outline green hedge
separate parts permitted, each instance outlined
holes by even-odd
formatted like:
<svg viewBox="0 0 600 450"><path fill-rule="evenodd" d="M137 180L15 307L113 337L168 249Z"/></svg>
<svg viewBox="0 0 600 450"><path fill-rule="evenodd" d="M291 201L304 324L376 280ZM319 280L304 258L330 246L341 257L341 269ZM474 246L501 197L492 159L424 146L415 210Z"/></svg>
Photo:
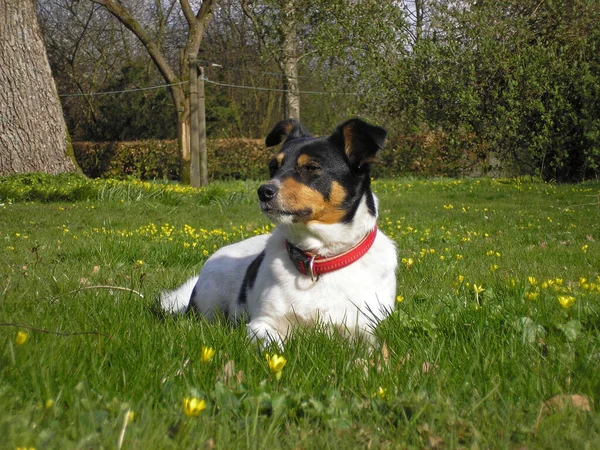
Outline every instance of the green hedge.
<svg viewBox="0 0 600 450"><path fill-rule="evenodd" d="M438 176L453 177L468 175L480 175L488 172L491 168L486 160L486 152L483 144L478 143L473 133L459 131L449 134L441 130L432 130L424 129L410 134L396 134L389 137L385 147L381 153L379 161L373 168L373 176L384 178L391 178L401 175L414 175L428 177L434 177Z"/></svg>
<svg viewBox="0 0 600 450"><path fill-rule="evenodd" d="M180 169L177 142L173 140L148 140L144 141L116 142L74 142L73 147L76 159L83 172L92 178L134 178L146 180L151 179L171 179L175 180L180 178ZM268 176L267 164L273 154L272 150L266 149L262 140L248 139L218 139L207 142L208 172L209 180L234 179L261 179Z"/></svg>
<svg viewBox="0 0 600 450"><path fill-rule="evenodd" d="M480 145L476 145L472 135L465 133L456 133L451 136L441 131L423 130L410 135L398 135L390 137L378 163L374 165L373 172L374 177L391 178L403 174L412 174L424 176L457 176L485 172L485 163ZM179 179L180 171L177 145L176 141L149 140L126 142L73 142L73 148L77 161L85 174L94 178L133 178L145 180L154 179ZM273 150L265 148L263 141L256 139L215 139L207 142L209 180L242 179L264 179L268 177L267 164L273 154Z"/></svg>

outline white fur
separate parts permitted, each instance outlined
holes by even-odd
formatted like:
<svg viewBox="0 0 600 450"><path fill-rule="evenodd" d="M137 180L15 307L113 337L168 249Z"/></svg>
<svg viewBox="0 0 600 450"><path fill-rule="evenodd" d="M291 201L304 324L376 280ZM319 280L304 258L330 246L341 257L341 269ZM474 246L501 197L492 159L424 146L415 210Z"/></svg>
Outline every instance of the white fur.
<svg viewBox="0 0 600 450"><path fill-rule="evenodd" d="M320 321L347 329L351 333L368 333L393 310L395 301L397 256L394 243L379 230L374 244L362 258L347 267L322 275L314 283L309 276L300 274L289 258L284 245L285 238L297 247L328 257L341 253L356 245L375 225L377 219L369 212L364 197L351 224L298 224L284 223L277 226L272 234L254 237L222 248L209 258L199 276L189 280L178 289L161 295L161 304L166 311L181 312L187 307L194 285L195 292L190 304L209 319L213 318L217 309L226 312L233 321L246 315L248 336L253 339L282 343L296 322L301 323ZM265 255L253 287L248 293L246 305L238 305L238 298L247 267L264 249Z"/></svg>

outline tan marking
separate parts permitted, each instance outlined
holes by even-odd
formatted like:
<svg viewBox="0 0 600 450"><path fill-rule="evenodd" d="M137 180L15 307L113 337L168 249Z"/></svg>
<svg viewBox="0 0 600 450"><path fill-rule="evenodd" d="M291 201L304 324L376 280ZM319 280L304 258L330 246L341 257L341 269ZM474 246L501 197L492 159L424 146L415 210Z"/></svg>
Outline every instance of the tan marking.
<svg viewBox="0 0 600 450"><path fill-rule="evenodd" d="M375 155L370 157L365 158L362 162L361 160L361 165L366 164L368 164L376 162L378 159L378 154Z"/></svg>
<svg viewBox="0 0 600 450"><path fill-rule="evenodd" d="M301 219L303 222L308 224L314 222L329 224L337 223L341 222L346 213L342 205L347 196L346 190L337 182L332 183L330 198L327 201L322 194L299 182L291 178L289 178L282 182L279 192L279 198L283 208L291 212L300 211L310 209L312 213L308 216Z"/></svg>
<svg viewBox="0 0 600 450"><path fill-rule="evenodd" d="M327 208L323 212L320 216L315 217L315 221L329 224L341 222L347 211L342 208L343 203L348 195L346 191L338 182L333 182L332 185Z"/></svg>
<svg viewBox="0 0 600 450"><path fill-rule="evenodd" d="M311 160L311 159L308 155L304 154L300 155L297 161L298 166L303 166L308 164Z"/></svg>
<svg viewBox="0 0 600 450"><path fill-rule="evenodd" d="M283 127L282 125L283 131L283 135L284 139L290 134L293 128L293 123L289 122L284 122Z"/></svg>
<svg viewBox="0 0 600 450"><path fill-rule="evenodd" d="M350 158L352 152L356 151L352 144L353 138L353 130L351 125L349 125L344 128L343 132L345 147L345 151L346 155ZM377 153L374 156L367 157L360 161L359 167L365 164L373 163L377 161Z"/></svg>
<svg viewBox="0 0 600 450"><path fill-rule="evenodd" d="M275 157L278 163L279 167L281 167L283 158L284 158L284 154L283 152L279 152Z"/></svg>
<svg viewBox="0 0 600 450"><path fill-rule="evenodd" d="M353 150L352 146L353 134L353 130L350 124L344 128L343 132L345 147L345 152L348 157L350 157L350 155Z"/></svg>

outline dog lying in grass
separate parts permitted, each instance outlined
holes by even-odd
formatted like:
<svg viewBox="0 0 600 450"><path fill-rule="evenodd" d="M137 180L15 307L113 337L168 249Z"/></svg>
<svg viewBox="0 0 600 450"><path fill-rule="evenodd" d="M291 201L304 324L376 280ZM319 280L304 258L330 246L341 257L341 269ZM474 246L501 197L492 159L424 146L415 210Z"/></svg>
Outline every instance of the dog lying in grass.
<svg viewBox="0 0 600 450"><path fill-rule="evenodd" d="M322 322L352 334L370 334L375 326L391 312L395 303L397 255L394 243L377 228L377 200L370 188L370 168L385 143L386 130L355 118L338 126L329 137L315 137L306 131L298 121L289 119L279 122L266 137L267 148L283 144L269 164L270 180L258 187L258 196L262 212L277 225L272 234L258 236L221 248L207 260L199 276L191 278L176 290L163 293L160 299L163 309L172 312L196 311L211 320L220 312L234 322L245 317L249 339L282 344L296 324Z"/></svg>

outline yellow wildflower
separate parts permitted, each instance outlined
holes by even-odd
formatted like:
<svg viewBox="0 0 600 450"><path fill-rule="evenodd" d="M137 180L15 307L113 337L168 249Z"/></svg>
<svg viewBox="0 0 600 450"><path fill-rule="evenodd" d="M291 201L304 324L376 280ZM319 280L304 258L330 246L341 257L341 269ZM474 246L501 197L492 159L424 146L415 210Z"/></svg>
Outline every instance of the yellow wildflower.
<svg viewBox="0 0 600 450"><path fill-rule="evenodd" d="M414 262L412 258L402 258L401 262L406 265L407 268L410 268L413 264Z"/></svg>
<svg viewBox="0 0 600 450"><path fill-rule="evenodd" d="M529 284L533 286L535 286L537 285L537 281L535 277L529 276L528 279Z"/></svg>
<svg viewBox="0 0 600 450"><path fill-rule="evenodd" d="M480 297L479 293L480 294L485 290L482 286L475 284L473 284L473 288L475 293L476 304L475 306L476 310L480 310L481 306ZM468 282L467 285L468 287Z"/></svg>
<svg viewBox="0 0 600 450"><path fill-rule="evenodd" d="M270 355L268 353L265 355L269 366L271 373L280 373L288 361L282 356L276 354Z"/></svg>
<svg viewBox="0 0 600 450"><path fill-rule="evenodd" d="M377 397L381 399L385 399L387 395L387 390L381 387L380 387L373 393L373 397Z"/></svg>
<svg viewBox="0 0 600 450"><path fill-rule="evenodd" d="M202 349L201 359L203 363L207 363L208 362L212 359L215 354L215 349L211 347L207 347L203 346Z"/></svg>
<svg viewBox="0 0 600 450"><path fill-rule="evenodd" d="M528 300L532 301L536 299L539 295L539 293L535 292L529 292L525 294L525 298Z"/></svg>
<svg viewBox="0 0 600 450"><path fill-rule="evenodd" d="M18 331L15 339L15 343L18 345L21 345L25 344L28 338L28 334L24 332L20 331Z"/></svg>
<svg viewBox="0 0 600 450"><path fill-rule="evenodd" d="M47 399L45 403L45 409L51 409L54 405L54 400L52 399Z"/></svg>
<svg viewBox="0 0 600 450"><path fill-rule="evenodd" d="M400 303L404 301L404 297L402 295L398 295L396 298L396 300L399 304Z"/></svg>
<svg viewBox="0 0 600 450"><path fill-rule="evenodd" d="M559 296L558 298L559 302L563 308L567 309L571 307L575 302L576 301L575 297L571 296L565 296Z"/></svg>
<svg viewBox="0 0 600 450"><path fill-rule="evenodd" d="M198 416L206 407L206 403L205 400L192 397L194 398L185 397L183 404L184 412L187 416L192 417Z"/></svg>

